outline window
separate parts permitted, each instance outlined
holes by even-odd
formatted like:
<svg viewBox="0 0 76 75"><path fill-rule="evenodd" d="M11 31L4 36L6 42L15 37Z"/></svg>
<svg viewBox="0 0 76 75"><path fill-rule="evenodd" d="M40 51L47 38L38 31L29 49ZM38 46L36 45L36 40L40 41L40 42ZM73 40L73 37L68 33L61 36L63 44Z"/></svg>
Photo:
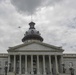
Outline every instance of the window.
<svg viewBox="0 0 76 75"><path fill-rule="evenodd" d="M5 65L8 65L8 63L9 62L5 61Z"/></svg>
<svg viewBox="0 0 76 75"><path fill-rule="evenodd" d="M69 64L69 67L73 67L73 63L71 61Z"/></svg>
<svg viewBox="0 0 76 75"><path fill-rule="evenodd" d="M33 34L34 32L32 29L31 33Z"/></svg>
<svg viewBox="0 0 76 75"><path fill-rule="evenodd" d="M36 59L33 59L33 65L36 65Z"/></svg>
<svg viewBox="0 0 76 75"><path fill-rule="evenodd" d="M1 75L1 70L2 70L0 67L0 73Z"/></svg>

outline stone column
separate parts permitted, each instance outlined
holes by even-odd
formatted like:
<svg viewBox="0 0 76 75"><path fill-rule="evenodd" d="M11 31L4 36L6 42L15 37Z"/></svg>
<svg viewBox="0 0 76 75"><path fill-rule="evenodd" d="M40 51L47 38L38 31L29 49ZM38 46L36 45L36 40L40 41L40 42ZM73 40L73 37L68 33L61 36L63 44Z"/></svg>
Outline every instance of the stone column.
<svg viewBox="0 0 76 75"><path fill-rule="evenodd" d="M49 62L50 74L52 75L52 71L51 60L51 56L49 54Z"/></svg>
<svg viewBox="0 0 76 75"><path fill-rule="evenodd" d="M16 72L16 55L14 55L14 72Z"/></svg>
<svg viewBox="0 0 76 75"><path fill-rule="evenodd" d="M43 55L43 74L46 75L45 66L45 55Z"/></svg>
<svg viewBox="0 0 76 75"><path fill-rule="evenodd" d="M59 74L58 67L57 55L55 55L55 59L56 71L56 75Z"/></svg>
<svg viewBox="0 0 76 75"><path fill-rule="evenodd" d="M19 74L21 74L21 55L19 55Z"/></svg>
<svg viewBox="0 0 76 75"><path fill-rule="evenodd" d="M31 55L31 74L33 74L33 55Z"/></svg>
<svg viewBox="0 0 76 75"><path fill-rule="evenodd" d="M25 74L27 74L27 55L25 55Z"/></svg>
<svg viewBox="0 0 76 75"><path fill-rule="evenodd" d="M37 74L40 74L39 69L39 55L37 55Z"/></svg>

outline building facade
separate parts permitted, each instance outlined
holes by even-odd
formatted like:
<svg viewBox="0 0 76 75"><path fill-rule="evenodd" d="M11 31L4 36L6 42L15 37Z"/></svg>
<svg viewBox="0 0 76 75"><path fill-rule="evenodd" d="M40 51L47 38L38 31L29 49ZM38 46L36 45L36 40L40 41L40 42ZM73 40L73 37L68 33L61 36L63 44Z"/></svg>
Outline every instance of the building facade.
<svg viewBox="0 0 76 75"><path fill-rule="evenodd" d="M6 54L0 54L0 75L75 75L76 73L76 54L63 54L63 50L64 51L61 47L58 47L44 43L43 44L43 39L40 34L39 31L36 30L34 26L35 24L34 22L30 22L29 24L30 26L29 30L25 32L25 34L22 40L23 44L18 45L13 47L10 47L7 51L9 52Z"/></svg>

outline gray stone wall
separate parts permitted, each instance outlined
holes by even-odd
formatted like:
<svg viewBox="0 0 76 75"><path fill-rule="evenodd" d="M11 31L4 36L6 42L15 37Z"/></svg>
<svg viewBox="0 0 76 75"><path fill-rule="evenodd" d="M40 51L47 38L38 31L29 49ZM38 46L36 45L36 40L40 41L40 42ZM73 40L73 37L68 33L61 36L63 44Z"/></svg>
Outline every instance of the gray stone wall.
<svg viewBox="0 0 76 75"><path fill-rule="evenodd" d="M8 58L6 54L0 54L0 75L5 75L5 65L7 62Z"/></svg>
<svg viewBox="0 0 76 75"><path fill-rule="evenodd" d="M63 58L64 56L63 61L65 65L66 73L70 73L69 67L70 69L70 67L74 68L74 75L76 75L76 54L65 54L64 53Z"/></svg>
<svg viewBox="0 0 76 75"><path fill-rule="evenodd" d="M63 54L63 62L65 65L66 73L70 73L69 67L72 66L74 69L74 75L76 75L76 54ZM8 54L0 54L0 75L4 75L5 73L5 62L9 61L8 60ZM40 60L40 71L42 74L42 67L43 67L42 63L42 59L38 59ZM49 63L47 62L49 62L47 58L47 56L45 60L46 62L46 66L45 64L46 68L47 70L48 68L46 67L49 67ZM30 62L30 58L29 57L28 64L28 70L30 74L30 64L29 66ZM49 73L49 70L48 71Z"/></svg>

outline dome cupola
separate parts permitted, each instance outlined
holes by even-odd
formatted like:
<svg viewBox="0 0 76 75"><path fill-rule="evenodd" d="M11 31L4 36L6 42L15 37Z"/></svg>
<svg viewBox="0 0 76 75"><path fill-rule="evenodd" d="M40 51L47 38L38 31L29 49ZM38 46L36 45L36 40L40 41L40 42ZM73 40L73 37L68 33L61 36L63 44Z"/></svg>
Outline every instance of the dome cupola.
<svg viewBox="0 0 76 75"><path fill-rule="evenodd" d="M24 36L22 40L22 42L24 42L30 40L37 40L42 42L43 40L43 39L40 35L39 31L36 30L34 26L35 26L35 23L34 22L30 22L29 24L30 26L29 30L25 32Z"/></svg>

